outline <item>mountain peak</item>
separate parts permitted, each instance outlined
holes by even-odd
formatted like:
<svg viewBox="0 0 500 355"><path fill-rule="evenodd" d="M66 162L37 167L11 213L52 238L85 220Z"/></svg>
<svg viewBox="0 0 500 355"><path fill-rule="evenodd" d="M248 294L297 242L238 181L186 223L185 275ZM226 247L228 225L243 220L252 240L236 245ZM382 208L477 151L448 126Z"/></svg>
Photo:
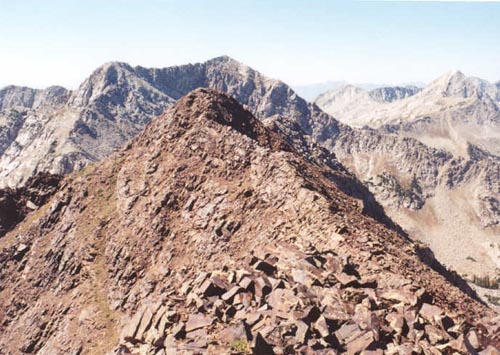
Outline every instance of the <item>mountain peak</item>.
<svg viewBox="0 0 500 355"><path fill-rule="evenodd" d="M466 77L466 75L461 71L457 69L453 69L455 70L451 70L446 74L451 79L462 79Z"/></svg>
<svg viewBox="0 0 500 355"><path fill-rule="evenodd" d="M105 63L99 67L93 72L89 78L90 79L107 82L113 82L117 79L118 73L125 72L134 72L134 68L127 63L123 62L112 61Z"/></svg>
<svg viewBox="0 0 500 355"><path fill-rule="evenodd" d="M202 88L198 88L189 93L175 104L172 110L174 116L181 120L181 125L184 126L187 121L200 118L212 121L225 126L228 126L258 142L258 144L275 150L289 150L290 148L280 136L269 130L247 110L242 107L235 99L221 92L212 89Z"/></svg>
<svg viewBox="0 0 500 355"><path fill-rule="evenodd" d="M242 63L235 59L227 55L220 55L222 56L215 57L206 61L206 63L221 63L230 64L243 65Z"/></svg>
<svg viewBox="0 0 500 355"><path fill-rule="evenodd" d="M108 61L110 62L106 62L96 69L96 72L101 71L110 70L108 69L113 68L117 69L119 68L126 69L132 69L132 68L129 64L125 62L115 61Z"/></svg>
<svg viewBox="0 0 500 355"><path fill-rule="evenodd" d="M459 97L466 98L480 96L485 93L493 94L492 85L487 81L474 77L467 76L459 70L454 70L449 72L448 72L432 82L425 90L427 92L439 94L445 97Z"/></svg>
<svg viewBox="0 0 500 355"><path fill-rule="evenodd" d="M436 87L443 88L443 89L450 85L450 83L455 83L460 82L466 79L467 77L459 70L450 70L439 77L430 83L429 87Z"/></svg>

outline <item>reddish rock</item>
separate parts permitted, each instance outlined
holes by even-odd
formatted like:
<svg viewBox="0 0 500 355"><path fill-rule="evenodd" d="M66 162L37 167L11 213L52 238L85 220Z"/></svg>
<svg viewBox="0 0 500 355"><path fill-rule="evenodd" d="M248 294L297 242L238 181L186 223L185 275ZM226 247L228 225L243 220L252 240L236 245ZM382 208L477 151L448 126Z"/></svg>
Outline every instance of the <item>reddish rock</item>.
<svg viewBox="0 0 500 355"><path fill-rule="evenodd" d="M500 348L495 347L490 345L485 349L480 352L479 351L479 355L500 355Z"/></svg>
<svg viewBox="0 0 500 355"><path fill-rule="evenodd" d="M436 322L437 317L441 316L443 314L443 310L439 307L437 306L424 303L421 308L419 312L420 315L426 320L433 323Z"/></svg>
<svg viewBox="0 0 500 355"><path fill-rule="evenodd" d="M364 350L366 350L371 346L374 341L373 333L371 332L366 332L361 335L355 338L348 341L346 345L347 354L350 355L354 355Z"/></svg>
<svg viewBox="0 0 500 355"><path fill-rule="evenodd" d="M208 315L207 315L199 313L197 314L192 314L188 316L188 320L185 328L186 332L190 332L194 330L210 326L214 321L214 318Z"/></svg>

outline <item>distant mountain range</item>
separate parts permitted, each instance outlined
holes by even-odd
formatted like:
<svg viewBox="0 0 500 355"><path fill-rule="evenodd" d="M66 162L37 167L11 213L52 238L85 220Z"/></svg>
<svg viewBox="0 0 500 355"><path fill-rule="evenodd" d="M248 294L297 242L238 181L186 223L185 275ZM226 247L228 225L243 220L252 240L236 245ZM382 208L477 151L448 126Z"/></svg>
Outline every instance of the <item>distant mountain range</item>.
<svg viewBox="0 0 500 355"><path fill-rule="evenodd" d="M367 92L359 88L347 86L320 95L316 101L320 107L346 124L358 127L367 126L377 129L383 129L417 139L430 146L450 151L456 155L466 156L469 143L496 155L500 155L500 91L497 86L481 79L469 77L458 71L448 73L434 81L423 90L402 88L392 88L390 99L374 96L377 91Z"/></svg>
<svg viewBox="0 0 500 355"><path fill-rule="evenodd" d="M0 183L4 186L20 186L38 172L65 174L79 170L108 156L139 134L151 120L171 106L180 98L196 88L207 87L227 93L247 108L271 130L282 133L293 148L313 164L326 164L329 168L329 176L344 192L358 200L363 211L394 229L398 228L385 215L383 210L413 237L429 244L439 260L471 279L475 275L496 275L499 266L498 237L500 230L500 164L499 151L500 123L498 86L455 72L441 77L422 90L415 87L388 87L367 91L349 85L324 94L314 103L309 103L283 82L271 79L228 57L219 57L206 62L159 69L128 66L124 63L108 63L98 68L77 90L71 91L57 87L40 90L18 87L8 87L0 90Z"/></svg>
<svg viewBox="0 0 500 355"><path fill-rule="evenodd" d="M395 85L385 84L367 83L350 83L346 81L327 81L327 82L311 84L301 85L296 85L292 87L299 95L307 100L312 101L316 100L318 96L328 91L337 89L344 86L351 85L368 91L373 89L394 87ZM407 82L405 83L401 83L396 86L403 87L410 86L421 88L426 86L426 84L422 82Z"/></svg>
<svg viewBox="0 0 500 355"><path fill-rule="evenodd" d="M499 267L496 245L498 236L500 183L500 116L498 87L484 80L468 77L456 71L445 74L420 91L405 94L399 89L401 100L375 100L371 92L350 86L327 92L318 97L317 104L342 122L355 128L355 139L348 133L342 146L333 148L339 159L369 185L381 203L385 205L390 215L414 235L419 235L421 239L430 244L440 260L464 272L483 272L487 269L494 270ZM469 237L477 242L472 250L483 250L488 256L484 258L466 257L461 249L464 244L470 245ZM491 249L483 247L487 245L493 245Z"/></svg>

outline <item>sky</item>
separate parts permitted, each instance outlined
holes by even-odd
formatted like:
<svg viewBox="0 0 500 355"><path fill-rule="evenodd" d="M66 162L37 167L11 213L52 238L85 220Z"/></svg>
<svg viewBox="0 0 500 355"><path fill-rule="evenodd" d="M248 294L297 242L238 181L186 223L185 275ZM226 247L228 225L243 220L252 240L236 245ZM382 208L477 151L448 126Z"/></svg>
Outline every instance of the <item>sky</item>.
<svg viewBox="0 0 500 355"><path fill-rule="evenodd" d="M486 1L430 1L280 0L6 0L0 0L0 87L12 84L41 88L58 84L73 90L99 66L108 61L120 61L147 67L163 67L203 61L223 54L228 55L269 76L294 85L341 80L352 82L375 83L428 82L448 71L459 69L468 75L477 76L492 81L500 81L500 2Z"/></svg>

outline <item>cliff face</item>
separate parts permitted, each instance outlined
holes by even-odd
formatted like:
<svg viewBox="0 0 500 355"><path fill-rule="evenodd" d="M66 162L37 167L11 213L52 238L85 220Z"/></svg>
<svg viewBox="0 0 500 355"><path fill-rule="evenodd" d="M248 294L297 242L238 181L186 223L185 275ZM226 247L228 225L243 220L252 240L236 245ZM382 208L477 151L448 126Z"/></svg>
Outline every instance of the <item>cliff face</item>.
<svg viewBox="0 0 500 355"><path fill-rule="evenodd" d="M1 328L0 348L2 353L77 354L129 353L153 354L174 348L196 353L226 353L253 348L256 353L343 351L353 354L366 350L393 353L460 352L494 348L500 329L490 310L450 284L444 277L423 264L418 246L362 213L360 203L342 192L328 176L332 170L325 164L314 164L303 158L282 134L268 129L234 100L221 93L200 88L179 100L176 105L146 127L145 132L101 163L67 177L53 199L0 240Z"/></svg>
<svg viewBox="0 0 500 355"><path fill-rule="evenodd" d="M403 87L396 86L394 87L385 87L374 89L369 92L370 95L375 101L383 103L384 102L391 102L409 97L414 95L421 91L421 89L417 87L413 86L409 86Z"/></svg>

